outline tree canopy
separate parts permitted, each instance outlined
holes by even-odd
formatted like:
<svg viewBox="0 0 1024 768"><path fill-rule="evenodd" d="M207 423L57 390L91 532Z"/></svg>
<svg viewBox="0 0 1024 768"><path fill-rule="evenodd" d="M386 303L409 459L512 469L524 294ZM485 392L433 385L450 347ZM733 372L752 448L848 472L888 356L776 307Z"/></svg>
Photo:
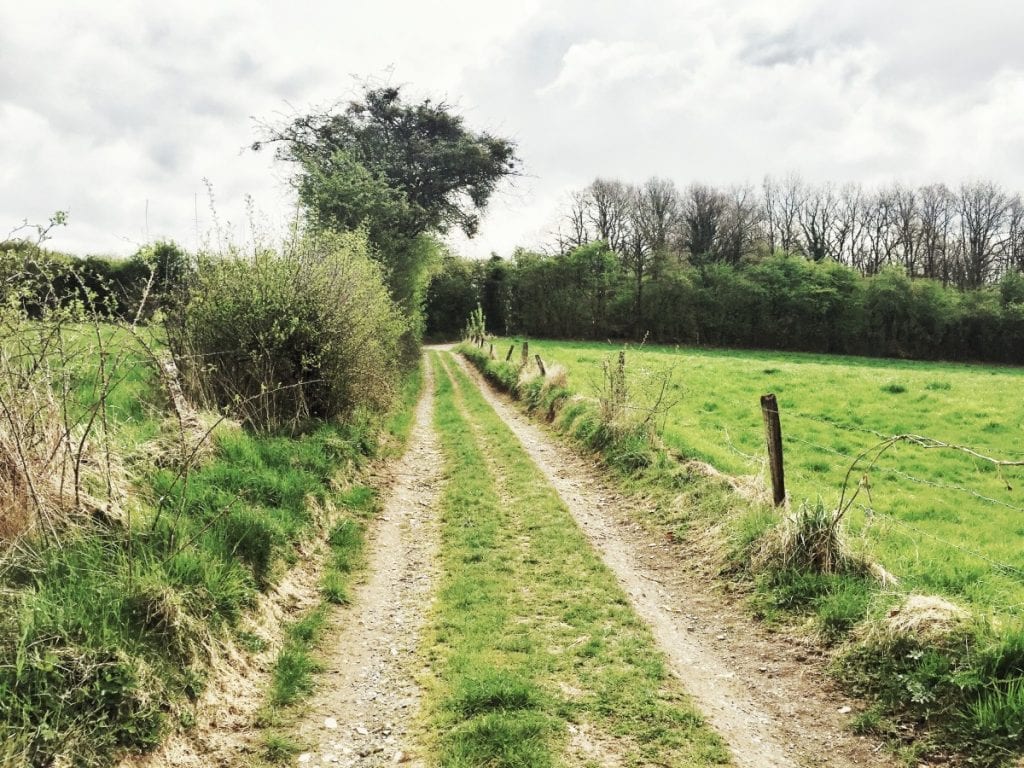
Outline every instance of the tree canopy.
<svg viewBox="0 0 1024 768"><path fill-rule="evenodd" d="M360 99L349 102L343 109L314 112L298 117L282 127L270 128L265 140L254 145L255 150L266 144L276 144L278 158L298 164L299 170L295 179L300 199L315 222L326 227L349 228L366 223L375 242L399 236L409 238L428 233L443 233L457 227L471 237L478 230L480 214L501 180L515 173L518 161L513 141L471 130L449 104L428 99L418 103L404 102L400 87L367 88Z"/></svg>

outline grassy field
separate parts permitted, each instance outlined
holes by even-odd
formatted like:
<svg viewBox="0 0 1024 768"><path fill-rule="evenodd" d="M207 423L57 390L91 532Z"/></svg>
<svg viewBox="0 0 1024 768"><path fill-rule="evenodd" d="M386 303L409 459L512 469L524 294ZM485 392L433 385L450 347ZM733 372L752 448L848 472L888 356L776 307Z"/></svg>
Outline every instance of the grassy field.
<svg viewBox="0 0 1024 768"><path fill-rule="evenodd" d="M760 474L765 453L759 396L770 391L778 395L784 438L788 489L795 502L820 500L835 506L851 463L888 435L912 433L971 448L985 455L1012 460L1024 460L1024 401L1021 397L1024 369L786 353L684 349L649 346L627 350L627 377L641 398L660 371L672 369L671 399L678 400L663 422L665 443L687 456L701 458L729 474ZM869 474L870 492L862 491L850 513L850 530L884 565L914 588L945 594L996 613L1021 614L1024 605L1024 467L1001 467L960 452L898 444L884 454ZM583 394L596 395L600 386L602 361L612 358L620 347L597 343L530 341L530 351L539 353L548 365L559 362L569 370L569 385ZM864 473L853 472L853 486Z"/></svg>

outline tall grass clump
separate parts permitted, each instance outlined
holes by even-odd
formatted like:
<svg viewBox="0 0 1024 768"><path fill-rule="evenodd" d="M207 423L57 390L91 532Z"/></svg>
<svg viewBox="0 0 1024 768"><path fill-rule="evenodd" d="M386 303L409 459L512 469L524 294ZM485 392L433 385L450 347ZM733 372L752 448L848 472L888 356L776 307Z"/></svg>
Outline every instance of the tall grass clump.
<svg viewBox="0 0 1024 768"><path fill-rule="evenodd" d="M389 296L380 267L371 259L365 233L358 232L301 234L274 248L259 244L245 251L235 247L202 255L179 309L168 316L168 340L190 398L204 405L233 412L242 423L258 430L300 429L308 421L349 415L362 405L379 411L389 404L399 377L400 341L407 322Z"/></svg>
<svg viewBox="0 0 1024 768"><path fill-rule="evenodd" d="M96 518L112 521L123 515L126 477L117 445L113 443L114 424L140 416L138 390L153 371L138 322L111 324L102 319L115 308L109 294L92 290L74 266L51 258L38 244L20 242L17 248L0 249L0 272L4 279L0 291L0 546L30 532L54 542L70 523Z"/></svg>

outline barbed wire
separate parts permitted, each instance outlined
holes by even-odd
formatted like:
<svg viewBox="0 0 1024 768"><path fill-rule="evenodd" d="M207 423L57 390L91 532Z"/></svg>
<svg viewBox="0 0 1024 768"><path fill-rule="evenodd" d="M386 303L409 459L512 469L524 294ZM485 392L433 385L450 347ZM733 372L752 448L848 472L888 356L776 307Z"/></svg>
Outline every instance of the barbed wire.
<svg viewBox="0 0 1024 768"><path fill-rule="evenodd" d="M916 526L888 513L878 511L871 506L859 504L857 506L863 510L866 516L882 518L918 535L932 540L943 545L957 550L988 563L997 569L1012 572L1024 579L1024 568L997 560L975 549L956 543Z"/></svg>
<svg viewBox="0 0 1024 768"><path fill-rule="evenodd" d="M867 434L885 440L890 439L894 435L869 428L860 426L847 424L831 418L812 415L795 409L786 408L785 410L780 409L780 416L795 417L819 423L841 431L852 433ZM1024 451L999 449L1001 453L1017 456L1024 456ZM959 448L964 448L964 446L955 446L949 441L926 438L937 443L942 443ZM974 453L985 460L992 461L989 457L982 455L979 449L970 449ZM993 451L993 448L986 447L985 451ZM1017 464L1017 462L1002 462L1006 464Z"/></svg>
<svg viewBox="0 0 1024 768"><path fill-rule="evenodd" d="M826 426L831 430L874 437L880 444L857 456L784 431L783 440L798 443L850 462L849 466L839 466L829 463L825 464L828 471L849 474L856 464L877 448L882 450L899 442L904 442L924 450L945 449L959 452L972 458L995 466L997 471L1007 467L1024 467L1024 461L995 458L976 448L915 434L893 434L831 418L806 413L796 409L784 408L780 414L786 418L794 417ZM1024 568L1001 561L978 550L950 540L905 521L894 515L874 509L869 485L866 489L870 505L856 504L868 518L878 518L889 522L915 537L927 539L981 561L1000 572L1011 574L1024 582ZM1024 514L1024 507L986 494L965 485L920 477L892 466L876 465L872 462L865 474L875 473L899 478L918 485L967 495L982 502ZM719 421L726 448L749 464L764 467L765 458L745 451L738 447L732 438L729 427ZM787 473L809 485L820 484L821 478L814 478L799 469L794 470L787 467ZM751 408L750 403L733 400L727 405L740 410ZM1024 456L1024 451L1000 451L1003 455Z"/></svg>
<svg viewBox="0 0 1024 768"><path fill-rule="evenodd" d="M955 491L967 494L985 502L1003 507L1018 512L1024 513L1024 508L996 498L985 495L974 489L959 485L920 478L898 469L886 466L878 466L874 471L891 474L914 483L946 490ZM832 448L792 435L784 435L784 440L798 442L823 451L848 459L852 462L857 461L855 457ZM847 468L830 467L831 469L845 472Z"/></svg>

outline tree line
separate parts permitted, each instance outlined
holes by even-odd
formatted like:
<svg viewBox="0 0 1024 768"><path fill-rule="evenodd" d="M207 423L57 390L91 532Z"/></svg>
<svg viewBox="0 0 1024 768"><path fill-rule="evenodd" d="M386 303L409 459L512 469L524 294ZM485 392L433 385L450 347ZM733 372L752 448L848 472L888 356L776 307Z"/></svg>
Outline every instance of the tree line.
<svg viewBox="0 0 1024 768"><path fill-rule="evenodd" d="M695 183L681 191L671 180L653 178L638 186L602 177L573 195L556 229L556 250L561 253L600 239L623 257L634 274L656 276L664 261L683 260L695 265L714 262L737 264L750 257L779 250L802 255L812 261L833 261L848 266L869 277L887 266L899 266L911 277L924 277L962 288L976 288L996 281L1007 272L1024 270L1024 199L990 181L968 182L953 190L943 183L912 187L898 183L872 188L856 185L811 184L794 175L780 181L768 176L759 189L749 186L721 188Z"/></svg>
<svg viewBox="0 0 1024 768"><path fill-rule="evenodd" d="M755 347L920 358L1024 363L1024 203L991 182L966 183L955 191L938 184L913 189L897 184L872 190L857 186L810 185L792 176L784 181L767 179L760 190L740 186L725 190L695 183L682 192L670 181L654 178L639 186L601 178L573 195L554 233L554 246L541 253L518 249L510 258L478 263L449 259L427 292L428 331L437 337L457 334L477 302L484 308L492 331L540 336L652 339L660 342Z"/></svg>

